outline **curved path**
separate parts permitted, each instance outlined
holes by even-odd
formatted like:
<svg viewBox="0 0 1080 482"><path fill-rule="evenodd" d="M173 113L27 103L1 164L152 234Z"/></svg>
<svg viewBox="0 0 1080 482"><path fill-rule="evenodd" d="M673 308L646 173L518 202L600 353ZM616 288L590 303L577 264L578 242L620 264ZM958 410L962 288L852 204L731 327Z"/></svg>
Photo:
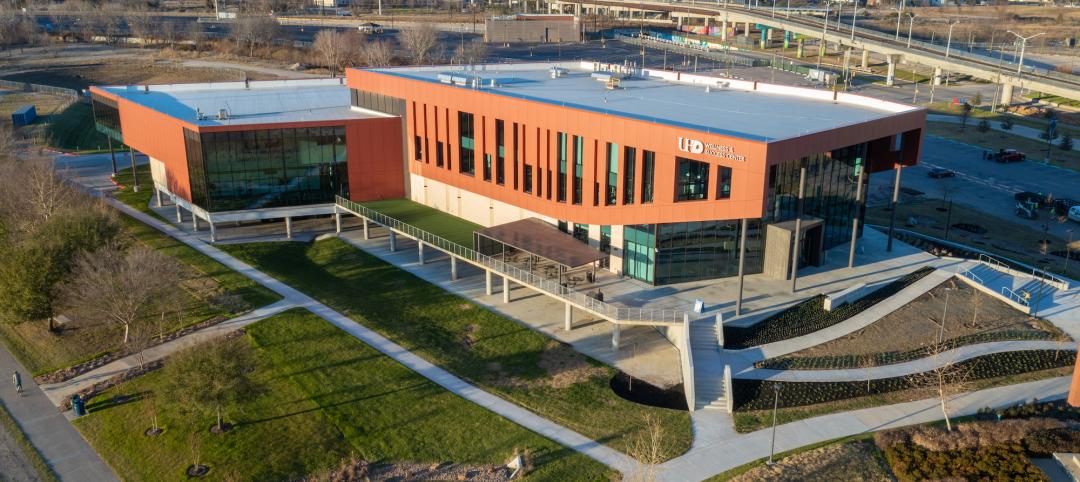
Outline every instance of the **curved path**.
<svg viewBox="0 0 1080 482"><path fill-rule="evenodd" d="M911 375L935 369L947 364L996 353L1037 350L1059 350L1071 352L1078 350L1075 343L1044 340L1010 340L961 346L944 352L937 356L929 356L907 362L873 367L868 370L864 368L826 370L782 370L758 368L750 368L733 374L733 378L795 382L829 382L864 381L868 378L879 379Z"/></svg>

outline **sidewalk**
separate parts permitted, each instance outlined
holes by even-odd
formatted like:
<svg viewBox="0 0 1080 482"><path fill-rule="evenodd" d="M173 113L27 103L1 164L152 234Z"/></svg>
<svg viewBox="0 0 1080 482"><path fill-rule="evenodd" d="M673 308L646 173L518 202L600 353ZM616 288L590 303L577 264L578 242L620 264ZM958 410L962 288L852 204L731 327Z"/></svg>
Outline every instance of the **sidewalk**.
<svg viewBox="0 0 1080 482"><path fill-rule="evenodd" d="M7 350L0 347L0 374L7 378L0 386L0 400L11 414L27 437L62 481L104 482L118 480L112 471L80 434L55 407L33 380L30 372L13 358ZM22 375L24 390L23 396L18 396L9 381L13 370L18 370ZM0 466L0 480L4 472Z"/></svg>
<svg viewBox="0 0 1080 482"><path fill-rule="evenodd" d="M116 360L84 374L63 382L41 386L41 391L58 407L62 402L78 392L142 364L159 360L187 347L215 338L221 337L233 331L297 306L286 300L282 300L267 306L261 307L245 314L144 350L142 357L133 354Z"/></svg>

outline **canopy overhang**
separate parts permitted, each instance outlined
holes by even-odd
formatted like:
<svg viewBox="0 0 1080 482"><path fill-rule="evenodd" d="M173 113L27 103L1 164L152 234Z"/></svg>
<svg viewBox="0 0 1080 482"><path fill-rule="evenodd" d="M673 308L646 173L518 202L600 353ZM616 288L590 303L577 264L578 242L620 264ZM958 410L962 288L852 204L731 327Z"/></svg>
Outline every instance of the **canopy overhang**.
<svg viewBox="0 0 1080 482"><path fill-rule="evenodd" d="M590 247L572 236L537 218L528 218L475 231L475 235L484 237L518 250L526 252L549 260L568 269L589 265L606 257L607 253Z"/></svg>

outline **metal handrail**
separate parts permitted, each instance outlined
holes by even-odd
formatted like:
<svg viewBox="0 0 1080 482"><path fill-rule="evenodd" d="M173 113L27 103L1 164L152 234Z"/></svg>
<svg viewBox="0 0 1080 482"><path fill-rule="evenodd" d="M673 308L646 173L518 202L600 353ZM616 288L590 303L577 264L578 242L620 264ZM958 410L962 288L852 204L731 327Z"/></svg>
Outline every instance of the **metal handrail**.
<svg viewBox="0 0 1080 482"><path fill-rule="evenodd" d="M682 323L688 312L680 310L622 307L598 300L590 295L561 284L556 280L542 277L508 263L480 253L474 249L466 247L336 195L336 202L338 206L357 215L425 244L481 266L513 279L517 282L570 302L578 306L617 322L623 321L667 323Z"/></svg>
<svg viewBox="0 0 1080 482"><path fill-rule="evenodd" d="M1045 270L1040 270L1036 268L1028 266L1024 266L1025 269L1022 270L1001 261L991 256L980 253L979 257L979 261L994 266L998 266L1004 270L1019 273L1026 276L1029 275L1028 269L1030 272L1030 276L1044 281L1053 284L1062 289L1067 289L1070 284L1066 279L1057 276Z"/></svg>
<svg viewBox="0 0 1080 482"><path fill-rule="evenodd" d="M974 273L969 269L970 270L966 270L961 274L975 281L981 285L985 285L985 284L981 277L980 277Z"/></svg>
<svg viewBox="0 0 1080 482"><path fill-rule="evenodd" d="M1001 294L1018 303L1026 307L1031 306L1027 299L1021 296L1013 290L1007 287L1002 286L1001 289Z"/></svg>

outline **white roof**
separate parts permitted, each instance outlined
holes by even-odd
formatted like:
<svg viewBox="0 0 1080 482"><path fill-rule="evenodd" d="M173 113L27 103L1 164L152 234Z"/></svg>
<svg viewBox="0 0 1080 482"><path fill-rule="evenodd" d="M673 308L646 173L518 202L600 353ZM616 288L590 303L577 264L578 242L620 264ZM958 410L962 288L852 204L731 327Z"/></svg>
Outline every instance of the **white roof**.
<svg viewBox="0 0 1080 482"><path fill-rule="evenodd" d="M849 94L829 91L759 83L732 79L686 74L650 69L640 70L626 69L620 65L609 65L583 61L577 62L479 65L383 68L374 71L407 78L447 84L450 78L459 80L454 86L592 111L759 141L774 141L860 123L918 109L912 106ZM594 72L622 72L618 89L609 90ZM551 71L556 68L565 69L562 76L553 79Z"/></svg>
<svg viewBox="0 0 1080 482"><path fill-rule="evenodd" d="M341 79L305 79L299 80L238 82L131 86L111 86L102 88L125 99L178 119L201 126L243 125L322 121L378 117L386 115L372 111L351 108L348 88ZM228 113L225 119L219 119L219 112L223 109ZM197 115L202 112L202 121Z"/></svg>

